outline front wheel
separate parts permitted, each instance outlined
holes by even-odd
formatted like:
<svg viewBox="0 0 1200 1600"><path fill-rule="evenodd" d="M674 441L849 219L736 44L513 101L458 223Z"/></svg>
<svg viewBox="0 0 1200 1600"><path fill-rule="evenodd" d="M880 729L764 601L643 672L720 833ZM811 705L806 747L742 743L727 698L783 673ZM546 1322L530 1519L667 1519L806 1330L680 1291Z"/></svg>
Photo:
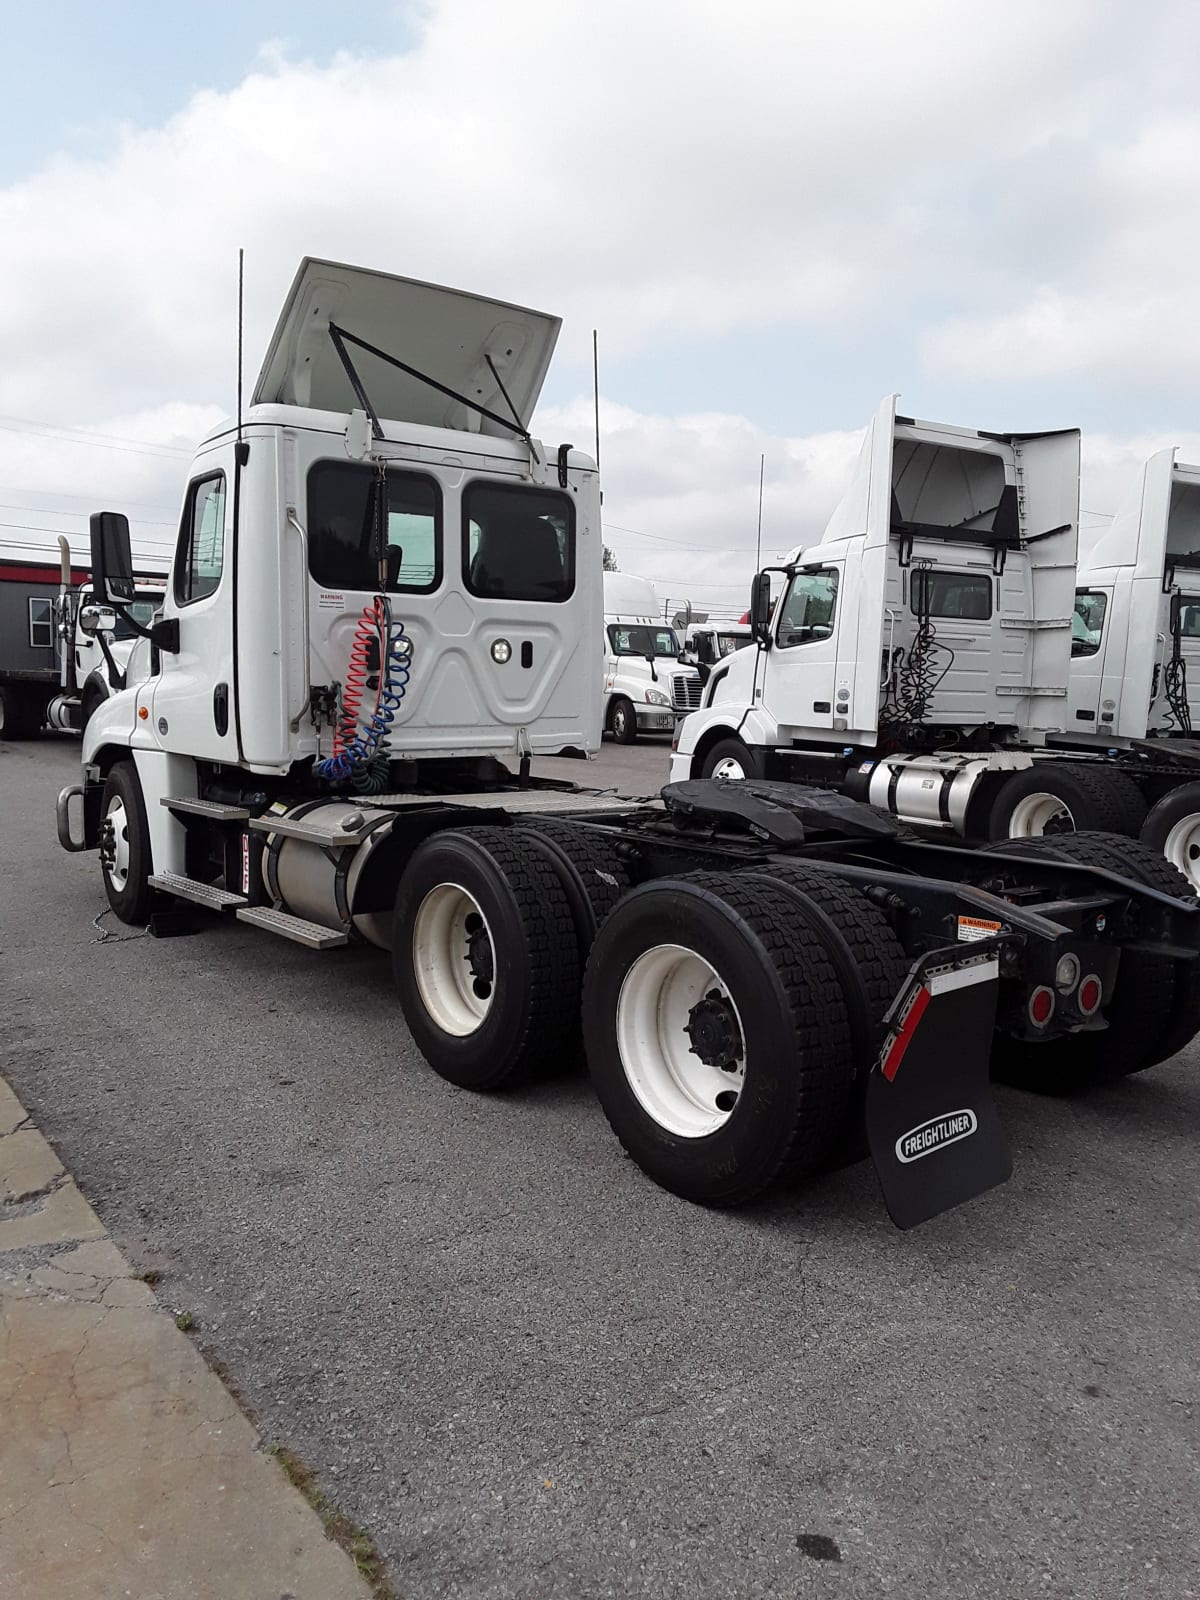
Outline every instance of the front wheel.
<svg viewBox="0 0 1200 1600"><path fill-rule="evenodd" d="M100 857L105 889L111 908L120 920L128 924L144 924L149 914L152 895L149 879L152 868L151 845L143 796L135 768L131 762L118 762L108 773L102 800Z"/></svg>
<svg viewBox="0 0 1200 1600"><path fill-rule="evenodd" d="M739 781L762 777L762 765L758 756L738 737L730 736L719 741L708 750L702 760L700 774L701 778Z"/></svg>
<svg viewBox="0 0 1200 1600"><path fill-rule="evenodd" d="M637 728L636 715L632 705L627 699L619 698L613 704L610 720L611 731L616 742L623 745L633 744L637 736Z"/></svg>

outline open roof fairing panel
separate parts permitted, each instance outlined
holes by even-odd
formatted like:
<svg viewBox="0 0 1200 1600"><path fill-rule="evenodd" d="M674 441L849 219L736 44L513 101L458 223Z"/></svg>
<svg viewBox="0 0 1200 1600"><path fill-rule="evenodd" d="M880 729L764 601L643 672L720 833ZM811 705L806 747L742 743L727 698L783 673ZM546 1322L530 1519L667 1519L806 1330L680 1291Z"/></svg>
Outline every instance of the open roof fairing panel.
<svg viewBox="0 0 1200 1600"><path fill-rule="evenodd" d="M506 418L511 415L506 390L521 429L528 429L561 327L558 317L448 288L324 260L304 258L285 301L253 393L253 403L281 403L344 413L361 407L329 332L331 324L399 359L441 385ZM513 431L354 345L352 358L376 413L383 419L509 437ZM501 382L488 367L489 356Z"/></svg>

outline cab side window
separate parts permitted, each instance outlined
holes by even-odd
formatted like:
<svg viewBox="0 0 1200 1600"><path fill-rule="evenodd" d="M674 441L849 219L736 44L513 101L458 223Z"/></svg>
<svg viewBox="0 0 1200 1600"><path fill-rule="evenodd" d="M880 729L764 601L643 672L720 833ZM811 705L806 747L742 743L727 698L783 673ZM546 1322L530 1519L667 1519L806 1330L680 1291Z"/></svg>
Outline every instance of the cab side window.
<svg viewBox="0 0 1200 1600"><path fill-rule="evenodd" d="M224 474L217 473L191 484L186 504L175 565L174 585L175 599L181 605L189 604L213 594L219 585L222 574L226 495Z"/></svg>
<svg viewBox="0 0 1200 1600"><path fill-rule="evenodd" d="M787 648L831 637L837 601L838 572L835 567L808 572L799 572L794 575L783 606L778 629L777 642L780 647Z"/></svg>

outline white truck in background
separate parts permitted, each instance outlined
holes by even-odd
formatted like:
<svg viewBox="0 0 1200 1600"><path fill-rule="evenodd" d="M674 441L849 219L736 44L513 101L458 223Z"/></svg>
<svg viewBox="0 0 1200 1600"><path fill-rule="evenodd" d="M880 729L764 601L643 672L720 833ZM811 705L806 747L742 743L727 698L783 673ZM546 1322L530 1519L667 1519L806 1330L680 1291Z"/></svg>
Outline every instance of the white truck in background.
<svg viewBox="0 0 1200 1600"><path fill-rule="evenodd" d="M1078 516L1079 434L1075 431L1022 435L981 432L897 416L894 396L883 401L866 434L852 482L817 546L795 551L782 570L783 592L772 614L766 572L753 585L751 622L758 648L736 653L711 675L702 706L678 731L672 778L770 776L835 788L920 826L986 840L1040 835L1059 815L1047 797L1069 795L1074 827L1136 833L1146 812L1139 788L1100 751L1049 754L1047 744L1067 728Z"/></svg>
<svg viewBox="0 0 1200 1600"><path fill-rule="evenodd" d="M120 686L136 638L128 621L109 609L95 606L87 571L73 567L68 541L60 535L58 566L24 555L18 560L0 558L0 739L10 741L36 737L45 726L61 731L81 732L96 705ZM161 604L165 581L139 576L130 615L136 622L148 624Z"/></svg>
<svg viewBox="0 0 1200 1600"><path fill-rule="evenodd" d="M621 745L632 743L640 733L670 733L679 717L700 704L701 679L694 666L681 664L679 636L662 617L655 589L647 579L620 572L604 573L605 644L603 690L603 725Z"/></svg>
<svg viewBox="0 0 1200 1600"><path fill-rule="evenodd" d="M707 620L688 623L684 632L681 659L696 666L702 685L706 684L713 668L736 651L754 643L752 632L748 622L732 621L716 622Z"/></svg>
<svg viewBox="0 0 1200 1600"><path fill-rule="evenodd" d="M1109 751L1136 779L1151 807L1139 833L1144 842L1163 852L1200 892L1200 466L1178 463L1174 448L1150 456L1109 527L1098 536L1079 568L1074 606L1068 727L1072 744L1086 742Z"/></svg>
<svg viewBox="0 0 1200 1600"><path fill-rule="evenodd" d="M648 805L537 777L533 757L595 752L603 724L594 671L603 645L602 529L595 463L566 444L548 451L528 430L559 322L523 308L326 261L304 260L290 291L247 412L200 443L185 489L173 570L158 619L136 623L128 520L110 511L91 518L95 595L138 634L123 686L96 708L83 735L81 776L58 797L57 832L65 850L94 851L112 912L159 935L186 933L211 914L327 952L365 941L389 951L400 1008L418 1049L450 1084L495 1091L571 1058L582 1044L602 1108L629 1155L658 1184L709 1206L746 1203L778 1177L814 1175L840 1151L869 1145L893 1220L907 1228L1005 1181L1011 1166L988 1081L992 1063L1044 1089L1079 1087L1164 1061L1196 1035L1200 908L1177 873L1134 842L1040 840L1008 856L925 844L870 808L812 789L764 796L752 784L682 783ZM296 985L276 961L263 961L260 982L283 1005ZM354 1064L330 1059L330 1087Z"/></svg>

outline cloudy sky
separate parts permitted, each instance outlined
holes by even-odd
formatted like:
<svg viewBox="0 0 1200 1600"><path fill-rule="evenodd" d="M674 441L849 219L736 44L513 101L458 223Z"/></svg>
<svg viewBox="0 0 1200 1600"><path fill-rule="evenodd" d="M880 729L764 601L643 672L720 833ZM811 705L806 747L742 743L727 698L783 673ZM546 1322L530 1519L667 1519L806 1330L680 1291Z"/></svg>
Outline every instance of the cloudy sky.
<svg viewBox="0 0 1200 1600"><path fill-rule="evenodd" d="M273 0L4 6L6 82L0 101L0 540L34 546L65 530L82 552L87 510L127 508L143 547L168 547L193 442L233 407L236 247L247 249L247 366L251 379L299 257L318 254L476 290L559 313L565 326L536 425L545 441L591 441L591 332L599 329L607 538L624 569L654 577L663 593L724 606L740 602L752 570L760 454L767 458L763 548L771 555L820 531L879 396L897 389L908 414L991 429L1084 428L1084 508L1111 512L1142 456L1166 443L1200 461L1200 322L1194 304L1200 256L1200 8L1184 0L1012 0L995 8L958 3L776 0L443 0L345 7Z"/></svg>

